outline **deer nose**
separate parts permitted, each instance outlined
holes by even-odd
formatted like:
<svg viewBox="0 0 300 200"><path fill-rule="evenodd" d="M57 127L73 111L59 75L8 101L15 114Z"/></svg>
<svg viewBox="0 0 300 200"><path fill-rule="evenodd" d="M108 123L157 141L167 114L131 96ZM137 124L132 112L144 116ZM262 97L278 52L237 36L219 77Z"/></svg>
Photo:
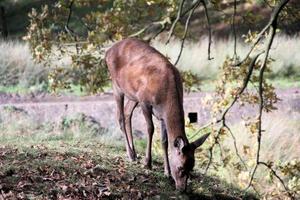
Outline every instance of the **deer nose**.
<svg viewBox="0 0 300 200"><path fill-rule="evenodd" d="M186 190L186 188L187 184L176 184L176 190L178 190L180 192L185 192Z"/></svg>

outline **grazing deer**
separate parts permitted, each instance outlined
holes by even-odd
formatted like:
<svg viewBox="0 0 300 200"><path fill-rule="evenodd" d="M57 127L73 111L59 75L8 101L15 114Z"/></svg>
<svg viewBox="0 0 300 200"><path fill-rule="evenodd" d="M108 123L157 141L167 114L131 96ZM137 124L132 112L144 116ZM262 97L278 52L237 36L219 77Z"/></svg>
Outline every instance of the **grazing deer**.
<svg viewBox="0 0 300 200"><path fill-rule="evenodd" d="M164 171L167 176L171 174L176 184L176 188L180 190L185 190L189 173L193 169L194 163L194 155L195 149L205 141L209 134L203 136L190 144L185 133L183 102L183 87L179 71L169 62L167 58L146 43L134 38L130 38L121 41L113 45L106 53L105 60L111 75L114 95L117 105L117 115L121 131L123 132L126 139L126 148L128 156L131 160L135 160L136 156L132 134L131 119L133 111L139 103L147 124L148 138L145 161L145 167L151 168L151 149L154 127L152 119L152 114L161 121L161 138L164 155ZM125 95L128 99L124 109L124 97Z"/></svg>

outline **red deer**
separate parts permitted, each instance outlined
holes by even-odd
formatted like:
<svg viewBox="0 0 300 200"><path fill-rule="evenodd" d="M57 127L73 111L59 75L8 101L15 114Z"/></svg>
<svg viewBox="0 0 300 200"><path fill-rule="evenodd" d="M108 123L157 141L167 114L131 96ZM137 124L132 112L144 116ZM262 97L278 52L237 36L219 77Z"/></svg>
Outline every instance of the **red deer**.
<svg viewBox="0 0 300 200"><path fill-rule="evenodd" d="M154 127L152 119L152 114L161 121L161 138L164 155L164 171L167 176L171 174L175 182L177 190L185 190L189 173L193 168L194 164L194 155L195 149L205 141L209 134L203 136L190 144L185 133L183 102L183 89L182 82L179 71L169 62L167 58L146 43L134 38L129 38L116 43L106 53L105 60L111 76L114 95L117 105L117 115L120 128L126 139L126 148L128 156L131 160L135 160L136 156L132 134L131 121L132 113L138 103L141 108L147 124L148 139L147 144L145 162L145 167L151 168L151 149ZM124 95L128 100L124 109Z"/></svg>

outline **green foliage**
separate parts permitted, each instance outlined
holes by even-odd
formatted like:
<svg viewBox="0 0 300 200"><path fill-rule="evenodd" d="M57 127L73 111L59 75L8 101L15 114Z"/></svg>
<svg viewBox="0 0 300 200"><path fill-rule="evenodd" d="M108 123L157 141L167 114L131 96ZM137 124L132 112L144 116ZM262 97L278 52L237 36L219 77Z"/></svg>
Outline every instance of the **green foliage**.
<svg viewBox="0 0 300 200"><path fill-rule="evenodd" d="M79 1L58 1L55 5L50 7L46 6L42 7L40 12L34 9L29 13L30 23L27 34L24 39L28 41L30 45L32 53L37 62L44 62L51 67L50 79L51 89L55 90L59 88L69 88L71 83L77 83L85 88L88 92L95 93L102 90L107 84L109 79L107 69L103 61L104 52L109 42L119 40L137 32L153 21L161 21L166 20L171 16L175 14L176 8L176 1L156 0L158 1L140 0L136 0L128 2L120 1L105 1L101 0L95 1L87 0ZM85 33L80 35L72 29L72 23L75 23L76 9L84 9L89 8L87 12L82 16L80 20L86 29ZM68 70L66 66L61 66L53 62L67 57L71 58L71 70ZM97 10L91 9L98 6ZM140 37L146 34L141 33Z"/></svg>
<svg viewBox="0 0 300 200"><path fill-rule="evenodd" d="M220 75L216 87L216 93L212 98L210 104L212 108L212 113L214 125L212 127L212 133L214 138L210 143L209 151L213 154L214 160L210 157L210 164L213 169L211 173L215 174L222 177L226 171L231 180L245 189L248 185L250 179L253 187L260 192L262 192L263 184L254 178L249 170L261 165L261 158L259 157L261 141L261 134L266 131L261 129L262 122L261 115L251 116L241 116L244 118L244 124L248 132L250 138L256 137L258 142L254 145L243 145L243 152L245 160L242 159L235 146L235 152L230 151L227 147L222 145L226 139L233 137L231 129L226 123L226 113L236 102L241 106L248 104L258 105L265 112L270 112L278 108L275 106L279 99L276 94L275 89L272 84L268 83L264 77L260 80L262 74L261 70L264 66L261 60L257 60L252 66L252 59L248 58L238 66L234 65L240 61L227 57L220 70ZM293 195L299 195L297 192L298 183L298 178L292 178L292 184L288 180L292 177L297 177L299 172L297 161L293 161L293 165L280 165L276 168L281 170L283 176L276 176L276 182L280 177L284 177L282 183L278 185L273 184L272 188L272 192L265 191L263 194L266 198L270 197L275 198ZM245 38L245 42L252 44L258 34L249 32ZM267 57L265 73L271 73L271 65L274 60ZM274 176L276 172L271 164L267 164L268 169ZM289 185L285 190L289 190L282 193L282 186L286 181ZM260 52L263 45L256 45L257 52ZM254 85L254 89L250 90L248 86L250 84ZM221 126L216 123L221 117ZM262 89L262 93L259 92L260 82ZM267 180L261 179L262 183ZM272 161L267 162L272 164Z"/></svg>
<svg viewBox="0 0 300 200"><path fill-rule="evenodd" d="M189 93L191 92L200 91L200 88L201 80L198 76L198 75L194 73L190 70L186 71L180 71L183 83L183 85L185 92Z"/></svg>

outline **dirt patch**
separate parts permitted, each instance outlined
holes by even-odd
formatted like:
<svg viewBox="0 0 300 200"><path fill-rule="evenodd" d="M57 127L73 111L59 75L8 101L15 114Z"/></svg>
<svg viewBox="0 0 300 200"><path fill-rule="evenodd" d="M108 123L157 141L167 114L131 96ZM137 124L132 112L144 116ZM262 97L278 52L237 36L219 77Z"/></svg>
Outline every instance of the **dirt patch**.
<svg viewBox="0 0 300 200"><path fill-rule="evenodd" d="M2 93L0 96L0 114L2 109L8 106L12 106L24 110L34 119L39 123L50 122L57 122L66 117L73 117L79 113L83 113L87 116L91 116L96 120L104 127L118 127L115 113L116 105L112 93L105 93L93 96L87 96L81 97L69 95L53 95L42 93L26 95L16 95ZM296 119L300 117L300 88L293 88L286 90L277 90L278 97L282 100L277 105L278 110L270 113L266 113L266 116L270 116L274 114L286 114ZM204 106L202 102L205 97L211 93L191 93L184 96L184 107L186 118L188 118L189 113L193 113L197 115L197 122L200 126L207 123L211 120L210 109L208 106ZM250 105L242 107L235 105L232 109L230 113L229 121L239 121L242 116L256 116L258 108ZM145 121L139 106L134 112L132 121L133 123L133 129L139 132L146 132L146 126ZM157 126L159 127L159 122L156 121Z"/></svg>

